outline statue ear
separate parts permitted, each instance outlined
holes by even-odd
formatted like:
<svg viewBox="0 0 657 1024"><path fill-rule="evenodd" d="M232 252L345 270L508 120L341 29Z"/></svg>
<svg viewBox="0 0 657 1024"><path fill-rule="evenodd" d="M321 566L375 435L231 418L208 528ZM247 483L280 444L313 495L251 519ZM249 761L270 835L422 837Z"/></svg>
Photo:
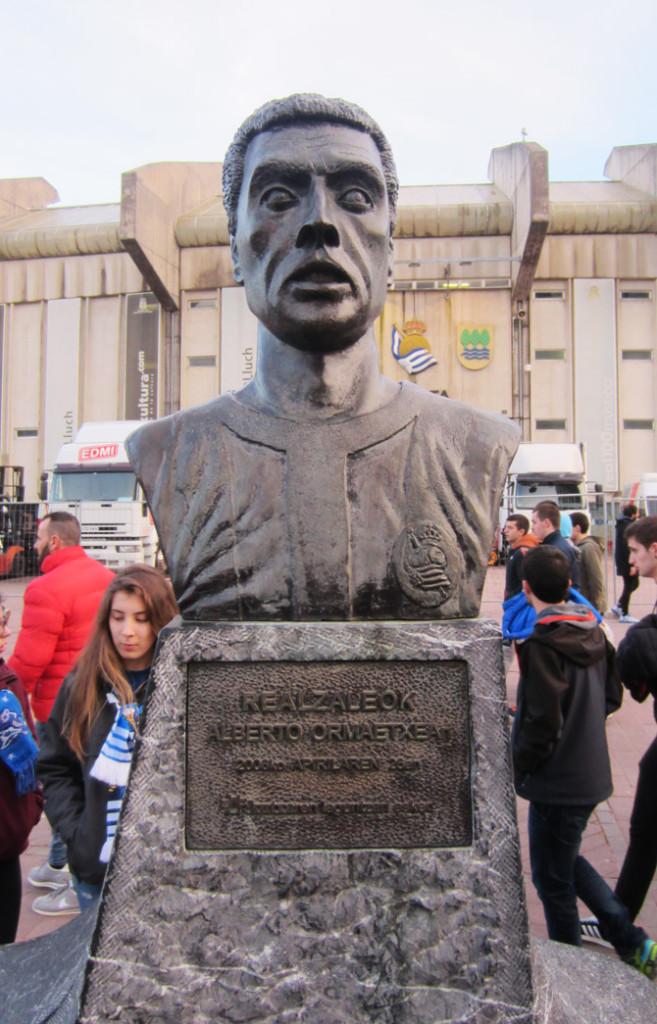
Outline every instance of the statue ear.
<svg viewBox="0 0 657 1024"><path fill-rule="evenodd" d="M230 238L230 248L234 279L239 284L243 284L243 277L239 260L235 236L233 234Z"/></svg>
<svg viewBox="0 0 657 1024"><path fill-rule="evenodd" d="M388 272L388 280L387 278L388 287L392 286L394 279L394 249L393 240L390 236L389 243Z"/></svg>

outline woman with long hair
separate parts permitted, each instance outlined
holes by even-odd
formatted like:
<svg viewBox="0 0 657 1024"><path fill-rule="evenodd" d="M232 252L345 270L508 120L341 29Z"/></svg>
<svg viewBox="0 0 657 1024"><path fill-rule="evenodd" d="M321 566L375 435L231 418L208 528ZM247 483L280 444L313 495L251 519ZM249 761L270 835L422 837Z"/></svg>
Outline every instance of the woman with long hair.
<svg viewBox="0 0 657 1024"><path fill-rule="evenodd" d="M48 819L65 840L72 879L82 911L99 896L110 854L123 795L127 783L132 753L158 634L178 612L170 584L157 569L138 564L119 571L104 594L91 635L75 667L63 683L46 726L46 734L39 753L37 772L43 785ZM43 898L57 904L52 895Z"/></svg>

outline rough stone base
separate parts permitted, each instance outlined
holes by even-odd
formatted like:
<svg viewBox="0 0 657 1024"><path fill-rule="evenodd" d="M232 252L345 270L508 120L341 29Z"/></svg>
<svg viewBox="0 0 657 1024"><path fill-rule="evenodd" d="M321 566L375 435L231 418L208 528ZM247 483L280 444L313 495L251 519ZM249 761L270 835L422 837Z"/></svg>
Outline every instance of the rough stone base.
<svg viewBox="0 0 657 1024"><path fill-rule="evenodd" d="M536 1024L653 1024L657 1019L657 991L655 984L621 961L611 951L609 955L586 948L577 948L546 940L532 940L532 953Z"/></svg>
<svg viewBox="0 0 657 1024"><path fill-rule="evenodd" d="M155 681L124 807L118 841L109 870L83 1000L81 1022L161 1022L250 1021L267 1022L435 1024L442 1022L530 1022L532 999L527 922L509 761L508 720L499 628L487 619L436 624L208 624L170 628L162 636L156 660ZM189 852L184 849L186 664L191 661L340 661L407 660L466 660L470 677L473 845L462 849Z"/></svg>

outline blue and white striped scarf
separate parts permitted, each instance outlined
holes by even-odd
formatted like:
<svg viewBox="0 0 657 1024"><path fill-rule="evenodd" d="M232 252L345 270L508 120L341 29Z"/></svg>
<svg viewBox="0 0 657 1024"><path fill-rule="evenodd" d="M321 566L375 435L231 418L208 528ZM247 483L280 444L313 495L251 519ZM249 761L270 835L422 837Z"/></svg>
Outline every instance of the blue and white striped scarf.
<svg viewBox="0 0 657 1024"><path fill-rule="evenodd" d="M100 854L100 861L105 864L109 859L115 835L122 800L128 781L137 728L142 706L134 702L123 706L114 694L110 693L106 695L108 703L117 707L114 723L90 772L90 776L106 784L114 791L108 799L106 817L106 838Z"/></svg>

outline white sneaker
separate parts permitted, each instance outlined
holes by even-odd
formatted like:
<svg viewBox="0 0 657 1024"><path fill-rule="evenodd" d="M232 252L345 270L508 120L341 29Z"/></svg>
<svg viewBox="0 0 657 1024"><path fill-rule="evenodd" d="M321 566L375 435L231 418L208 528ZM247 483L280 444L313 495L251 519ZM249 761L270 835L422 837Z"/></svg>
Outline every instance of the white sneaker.
<svg viewBox="0 0 657 1024"><path fill-rule="evenodd" d="M622 614L622 611L618 603L610 608L610 612L618 618L620 618Z"/></svg>
<svg viewBox="0 0 657 1024"><path fill-rule="evenodd" d="M61 868L52 868L47 861L39 867L32 868L28 873L28 880L34 887L44 887L55 889L66 886L71 882L70 873L67 867Z"/></svg>
<svg viewBox="0 0 657 1024"><path fill-rule="evenodd" d="M35 899L31 905L34 912L45 916L64 915L75 915L80 913L79 903L73 885L64 885L48 894Z"/></svg>
<svg viewBox="0 0 657 1024"><path fill-rule="evenodd" d="M599 929L599 923L597 917L589 917L591 918L580 919L580 932L583 941L595 943L608 948L613 948L610 943L603 939Z"/></svg>
<svg viewBox="0 0 657 1024"><path fill-rule="evenodd" d="M631 615L627 614L628 615L621 615L619 621L625 624L631 624L639 622L639 619Z"/></svg>

